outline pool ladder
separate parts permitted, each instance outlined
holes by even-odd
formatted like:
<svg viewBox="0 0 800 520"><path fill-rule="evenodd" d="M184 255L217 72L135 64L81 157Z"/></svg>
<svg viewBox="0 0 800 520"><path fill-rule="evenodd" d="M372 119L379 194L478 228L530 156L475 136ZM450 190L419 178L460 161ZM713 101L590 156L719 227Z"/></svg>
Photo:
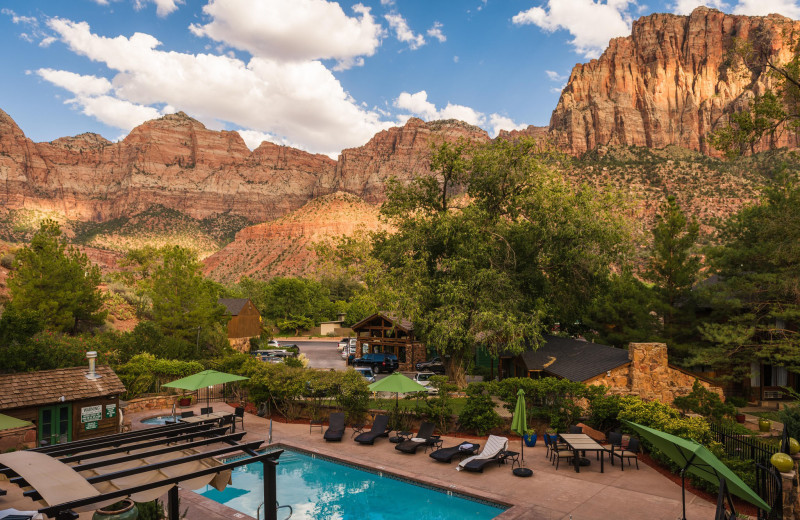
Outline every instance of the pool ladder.
<svg viewBox="0 0 800 520"><path fill-rule="evenodd" d="M292 517L293 511L292 506L288 505L281 506L276 501L276 509L279 510L283 508L288 508L289 510L289 515L283 520L287 520ZM260 512L262 508L264 505L263 501L258 507L257 510L256 520L260 520Z"/></svg>

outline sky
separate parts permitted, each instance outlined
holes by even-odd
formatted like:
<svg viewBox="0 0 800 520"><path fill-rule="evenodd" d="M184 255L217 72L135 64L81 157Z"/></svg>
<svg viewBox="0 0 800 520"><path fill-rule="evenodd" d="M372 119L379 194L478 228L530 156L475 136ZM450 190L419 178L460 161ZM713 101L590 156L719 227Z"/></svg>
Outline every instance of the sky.
<svg viewBox="0 0 800 520"><path fill-rule="evenodd" d="M214 130L237 130L252 150L265 140L335 157L342 149L364 145L378 131L404 124L411 116L427 120L456 118L485 129L490 135L530 125L545 126L574 65L600 56L611 38L629 35L633 20L655 12L687 14L700 4L736 14L759 15L777 13L800 20L800 0L367 0L353 1L305 0L0 0L0 108L11 116L30 139L40 142L92 131L112 141L123 139L134 127L148 120L181 110Z"/></svg>

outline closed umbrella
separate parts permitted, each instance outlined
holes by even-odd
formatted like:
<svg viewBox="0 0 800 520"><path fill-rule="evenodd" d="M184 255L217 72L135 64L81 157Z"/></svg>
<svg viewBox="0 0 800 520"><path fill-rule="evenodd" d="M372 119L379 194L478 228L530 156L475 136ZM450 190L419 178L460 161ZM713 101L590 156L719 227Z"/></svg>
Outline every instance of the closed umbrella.
<svg viewBox="0 0 800 520"><path fill-rule="evenodd" d="M517 393L518 397L516 403L511 425L511 431L518 433L521 438L521 457L522 465L524 465L524 440L522 437L527 433L527 420L526 411L525 394L523 389L519 389Z"/></svg>
<svg viewBox="0 0 800 520"><path fill-rule="evenodd" d="M192 391L202 388L235 381L246 380L250 378L212 370L206 370L190 376L189 376L161 385L163 387L175 388ZM209 392L207 395L207 408L209 405Z"/></svg>
<svg viewBox="0 0 800 520"><path fill-rule="evenodd" d="M720 486L720 479L724 479L727 487L731 493L767 512L771 510L769 505L711 452L705 447L693 440L688 440L625 420L621 421L635 431L655 448L664 454L681 467L683 512L683 520L686 520L685 509L685 474L689 473L701 478L715 485Z"/></svg>

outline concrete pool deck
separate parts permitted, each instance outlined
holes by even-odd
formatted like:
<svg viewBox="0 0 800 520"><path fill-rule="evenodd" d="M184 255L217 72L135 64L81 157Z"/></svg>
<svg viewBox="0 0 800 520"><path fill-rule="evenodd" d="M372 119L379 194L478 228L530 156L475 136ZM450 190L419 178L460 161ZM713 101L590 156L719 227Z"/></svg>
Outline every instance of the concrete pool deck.
<svg viewBox="0 0 800 520"><path fill-rule="evenodd" d="M590 457L591 465L576 473L571 466L561 465L558 470L547 459L543 445L525 449L525 466L535 472L530 479L512 476L510 465L488 465L483 473L456 472L457 462L447 464L436 462L421 450L413 455L401 453L385 438L381 438L372 446L359 445L352 440L350 427L341 442L326 443L319 429L309 432L309 424L291 424L273 420L272 443L308 451L350 463L393 474L457 492L511 505L497 520L535 519L541 520L580 520L606 520L610 518L628 519L673 520L681 515L681 487L645 464L620 470L619 461L613 466L606 460L604 473L600 473L599 462ZM687 520L709 519L714 517L715 505L687 491L686 496ZM245 420L246 440L267 439L270 421L247 413ZM209 520L226 517L201 506L195 513L194 502L181 502L190 506L188 518L201 518ZM141 428L140 420L164 412L152 410L129 415L135 429ZM484 444L486 439L443 436L445 446L455 445L464 440L472 440ZM511 450L519 451L519 438L509 436ZM216 411L233 409L221 403L212 403Z"/></svg>

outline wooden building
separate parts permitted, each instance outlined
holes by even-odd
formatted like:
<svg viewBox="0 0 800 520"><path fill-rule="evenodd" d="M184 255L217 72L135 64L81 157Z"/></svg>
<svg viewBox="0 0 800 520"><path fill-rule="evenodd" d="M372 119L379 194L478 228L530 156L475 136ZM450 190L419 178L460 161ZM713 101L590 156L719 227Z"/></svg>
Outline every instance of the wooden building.
<svg viewBox="0 0 800 520"><path fill-rule="evenodd" d="M125 392L125 387L109 366L98 366L93 379L88 376L91 370L87 367L77 367L43 371L9 374L0 376L0 413L36 424L37 443L55 444L115 433L119 432L119 395Z"/></svg>
<svg viewBox="0 0 800 520"><path fill-rule="evenodd" d="M380 312L366 318L352 327L357 339L356 357L360 357L364 354L377 352L395 354L398 359L400 371L415 371L414 364L426 360L426 347L415 338L412 322L384 312Z"/></svg>
<svg viewBox="0 0 800 520"><path fill-rule="evenodd" d="M230 299L224 298L220 298L217 302L225 307L230 317L227 327L228 339L248 338L260 336L262 329L262 323L260 313L254 305L249 299L234 298Z"/></svg>

